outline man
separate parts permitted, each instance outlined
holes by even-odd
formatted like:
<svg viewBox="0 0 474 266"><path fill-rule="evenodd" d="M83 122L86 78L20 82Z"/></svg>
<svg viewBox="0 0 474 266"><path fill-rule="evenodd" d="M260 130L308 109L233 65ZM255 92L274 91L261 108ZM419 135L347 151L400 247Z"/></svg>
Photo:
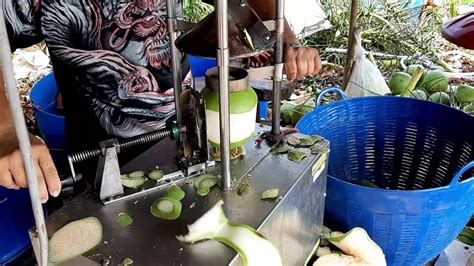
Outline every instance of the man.
<svg viewBox="0 0 474 266"><path fill-rule="evenodd" d="M161 128L174 113L174 109L169 42L166 25L166 0L1 0L12 47L21 47L30 45L44 39L50 52L56 78L63 100L66 117L67 150L78 150L97 145L99 141L112 137L130 137ZM23 165L2 82L0 93L0 185L14 190L27 186ZM285 70L289 80L319 73L321 66L317 50L296 46L300 43L286 24L285 41ZM49 194L54 197L59 194L61 187L58 175L47 149L42 141L32 136L33 153L40 181L42 201L46 202ZM249 2L263 20L273 19L275 12L274 0L253 0ZM190 70L186 57L181 56L181 64L184 74ZM178 0L178 17L183 16L181 0Z"/></svg>

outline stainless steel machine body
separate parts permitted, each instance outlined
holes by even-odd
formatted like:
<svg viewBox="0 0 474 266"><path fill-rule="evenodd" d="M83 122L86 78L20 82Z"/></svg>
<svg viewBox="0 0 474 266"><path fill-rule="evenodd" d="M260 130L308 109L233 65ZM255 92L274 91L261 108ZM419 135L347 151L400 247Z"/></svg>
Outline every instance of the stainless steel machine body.
<svg viewBox="0 0 474 266"><path fill-rule="evenodd" d="M90 216L96 216L104 225L104 243L93 251L67 263L67 265L85 265L99 263L105 265L118 265L126 257L132 258L136 265L214 265L240 264L233 250L215 241L206 241L191 245L179 242L174 236L187 233L187 225L192 223L207 211L220 199L224 199L224 208L227 216L233 223L243 223L255 228L264 235L279 249L284 265L302 265L318 240L321 232L324 207L324 195L326 183L327 154L310 155L301 163L292 162L284 155L273 155L269 153L271 146L264 141L258 146L252 141L246 144L247 153L243 159L230 161L228 86L229 76L228 4L226 0L215 0L218 37L216 56L218 62L220 117L220 126L221 162L217 168L206 162L179 170L174 159L177 153L175 142L163 140L121 169L122 174L136 170L151 170L157 165L167 174L161 183L146 183L141 191L128 191L117 200L111 200L105 206L94 193L87 192L73 199L69 204L47 218L46 225L48 237L70 221ZM161 220L151 215L149 211L153 202L164 195L164 191L169 184L178 184L186 191L181 217L174 221ZM275 116L278 117L283 64L283 0L275 0L277 6L274 81L273 94ZM204 170L215 173L223 181L220 188L215 187L207 197L198 196L189 181ZM31 229L30 234L37 258L42 254L40 265L46 265L47 252L46 235L41 215L37 216L37 226L39 232ZM180 104L181 88L181 74L179 68L179 54L173 44L171 55L178 125L181 119ZM167 22L170 39L174 45L177 36L177 22L173 0L167 0ZM260 194L270 188L279 188L282 196L276 201L261 201ZM115 220L120 212L127 212L135 220L129 227L121 228ZM257 125L257 134L271 132L275 135L281 135L279 120L275 118L271 128ZM249 194L238 196L235 187L241 182L248 182ZM33 205L38 206L40 201L38 193L31 193ZM37 191L38 185L31 181L34 171L29 176L30 185ZM241 1L241 5L246 5L246 1Z"/></svg>
<svg viewBox="0 0 474 266"><path fill-rule="evenodd" d="M239 196L235 190L225 191L215 186L207 197L198 196L191 182L184 180L166 182L154 190L148 190L105 206L92 194L86 193L79 196L66 206L47 218L48 237L70 221L94 215L102 222L104 229L103 244L83 257L70 261L65 265L83 265L108 262L112 265L119 265L124 258L129 257L138 265L240 265L240 261L233 250L215 241L205 241L193 245L179 242L174 236L187 233L187 226L199 218L219 200L224 199L224 211L232 223L243 223L255 228L265 236L279 249L284 265L302 265L317 241L321 232L324 207L324 192L326 188L327 154L310 155L300 163L289 161L286 155L274 155L269 152L271 147L264 142L259 145L252 141L245 145L247 152L244 158L230 162L232 179L248 183L250 188L247 194ZM176 167L172 159L176 151L174 142L164 139L121 169L125 173L137 170L153 169L157 165L167 173L174 172ZM150 207L155 200L163 196L165 190L171 183L176 183L187 193L183 201L183 210L178 220L169 221L156 218L150 212ZM260 199L261 193L270 188L279 188L282 197L276 201L265 201ZM127 213L132 217L133 223L127 227L121 227L116 221L117 215L122 212ZM219 175L220 167L211 167L208 171ZM257 133L268 131L269 127L257 126ZM32 231L33 243L36 243L35 235ZM325 140L321 145L329 146ZM309 149L304 150L309 154Z"/></svg>

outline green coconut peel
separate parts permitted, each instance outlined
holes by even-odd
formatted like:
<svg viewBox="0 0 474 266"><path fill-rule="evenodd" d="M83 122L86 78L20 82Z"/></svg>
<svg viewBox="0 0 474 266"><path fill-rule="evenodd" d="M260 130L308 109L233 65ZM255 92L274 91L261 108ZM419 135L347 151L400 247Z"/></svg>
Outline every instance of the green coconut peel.
<svg viewBox="0 0 474 266"><path fill-rule="evenodd" d="M246 225L232 224L225 216L222 206L224 203L221 199L216 205L191 225L187 226L190 232L186 235L177 236L177 239L182 242L191 243L191 244L199 241L211 239L222 243L237 251L245 266L255 266L268 265L277 266L282 265L282 261L278 251L275 246L253 228Z"/></svg>

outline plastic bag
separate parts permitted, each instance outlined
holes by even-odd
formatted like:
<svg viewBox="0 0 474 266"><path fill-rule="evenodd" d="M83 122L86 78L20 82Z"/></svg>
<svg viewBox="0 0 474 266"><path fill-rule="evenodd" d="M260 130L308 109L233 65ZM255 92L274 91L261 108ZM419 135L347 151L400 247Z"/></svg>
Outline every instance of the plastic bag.
<svg viewBox="0 0 474 266"><path fill-rule="evenodd" d="M362 46L361 39L361 32L358 28L355 33L356 43L356 50L355 52L352 73L347 84L346 93L349 98L369 96L382 96L391 92L383 76L375 64L368 60L365 55L366 51Z"/></svg>

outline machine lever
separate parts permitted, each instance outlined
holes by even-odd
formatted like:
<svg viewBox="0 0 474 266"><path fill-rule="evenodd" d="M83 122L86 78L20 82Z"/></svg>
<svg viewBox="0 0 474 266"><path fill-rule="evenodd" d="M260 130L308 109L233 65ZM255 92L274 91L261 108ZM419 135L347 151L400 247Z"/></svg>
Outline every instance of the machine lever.
<svg viewBox="0 0 474 266"><path fill-rule="evenodd" d="M78 174L75 176L69 176L62 180L61 179L61 184L62 188L69 187L73 185L77 182L81 180L82 180L82 174Z"/></svg>

